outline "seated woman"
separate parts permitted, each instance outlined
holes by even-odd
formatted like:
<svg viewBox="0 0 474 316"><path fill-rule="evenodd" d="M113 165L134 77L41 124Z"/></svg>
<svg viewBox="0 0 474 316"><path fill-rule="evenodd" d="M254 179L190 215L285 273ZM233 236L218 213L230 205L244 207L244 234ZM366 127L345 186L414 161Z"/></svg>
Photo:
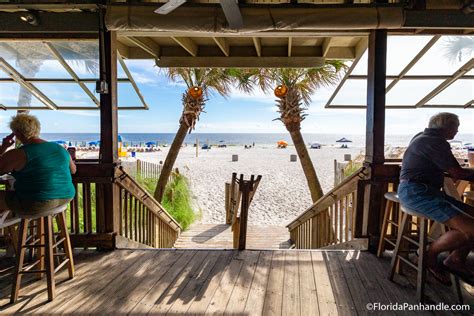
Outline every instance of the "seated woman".
<svg viewBox="0 0 474 316"><path fill-rule="evenodd" d="M466 259L469 253L474 247L474 208L445 194L442 190L445 172L455 179L474 181L474 170L461 168L451 151L450 144L446 141L454 138L458 131L459 121L457 115L450 113L440 113L431 117L428 127L412 139L403 157L398 194L402 205L435 221L445 224L452 229L430 244L426 258L427 269L443 284L450 284L449 277L437 263L437 257L441 252L452 251L443 264L453 270L457 270L465 274L472 274L472 267L466 266Z"/></svg>
<svg viewBox="0 0 474 316"><path fill-rule="evenodd" d="M67 203L74 197L75 193L71 175L76 172L76 167L69 154L61 145L39 138L40 130L40 123L36 117L28 114L19 114L11 118L10 127L13 133L3 139L0 149L0 174L11 173L15 179L14 191L0 191L0 211L9 210L16 215L27 215L42 216L46 215L54 208ZM7 151L14 143L14 136L23 144L18 148Z"/></svg>

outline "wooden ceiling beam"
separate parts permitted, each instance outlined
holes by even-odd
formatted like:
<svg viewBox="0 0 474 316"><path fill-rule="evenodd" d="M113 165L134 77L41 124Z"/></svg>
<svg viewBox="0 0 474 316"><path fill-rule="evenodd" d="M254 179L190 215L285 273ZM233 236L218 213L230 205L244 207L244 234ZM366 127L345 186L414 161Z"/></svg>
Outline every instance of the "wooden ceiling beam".
<svg viewBox="0 0 474 316"><path fill-rule="evenodd" d="M221 37L213 37L213 39L218 47L220 48L223 53L226 57L229 57L230 54L230 50L228 42L225 38Z"/></svg>
<svg viewBox="0 0 474 316"><path fill-rule="evenodd" d="M160 59L160 46L155 42L149 38L145 37L128 37L128 41L129 39L130 41L156 59Z"/></svg>
<svg viewBox="0 0 474 316"><path fill-rule="evenodd" d="M324 64L324 59L320 57L251 57L180 57L167 57L163 56L157 63L157 66L162 67L194 67L198 68L211 67L217 67L230 68L234 67L239 68L260 68L264 67L275 68L303 68L318 67Z"/></svg>
<svg viewBox="0 0 474 316"><path fill-rule="evenodd" d="M198 53L198 46L191 38L187 37L176 37L172 36L171 38L175 41L191 55L191 56L196 57Z"/></svg>

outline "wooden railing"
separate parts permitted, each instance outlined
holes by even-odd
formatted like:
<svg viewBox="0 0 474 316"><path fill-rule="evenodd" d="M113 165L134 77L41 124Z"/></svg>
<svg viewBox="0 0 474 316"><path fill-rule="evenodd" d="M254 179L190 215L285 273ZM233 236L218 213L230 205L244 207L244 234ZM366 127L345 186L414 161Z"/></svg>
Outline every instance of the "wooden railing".
<svg viewBox="0 0 474 316"><path fill-rule="evenodd" d="M119 235L135 242L157 248L172 248L181 231L181 227L162 206L121 167L119 167L116 172L115 181L119 187L120 193L120 228Z"/></svg>
<svg viewBox="0 0 474 316"><path fill-rule="evenodd" d="M76 189L76 196L71 202L67 213L68 225L70 229L71 239L74 247L94 247L111 249L117 245L117 234L141 245L168 248L172 247L180 232L181 228L178 224L148 192L137 183L122 167L117 167L97 164L93 161L89 162L82 161L78 166L78 172L73 178L73 182ZM111 215L106 213L107 194L110 196L110 186L119 193L116 203L117 207ZM117 217L117 228L113 228L110 224L115 221L110 216ZM112 229L117 233L109 233Z"/></svg>
<svg viewBox="0 0 474 316"><path fill-rule="evenodd" d="M306 211L288 225L287 226L290 232L290 238L298 249L314 249L350 241L354 238L354 226L356 213L358 181L365 176L364 172L366 168L360 168L352 175L344 180L337 186L322 197Z"/></svg>

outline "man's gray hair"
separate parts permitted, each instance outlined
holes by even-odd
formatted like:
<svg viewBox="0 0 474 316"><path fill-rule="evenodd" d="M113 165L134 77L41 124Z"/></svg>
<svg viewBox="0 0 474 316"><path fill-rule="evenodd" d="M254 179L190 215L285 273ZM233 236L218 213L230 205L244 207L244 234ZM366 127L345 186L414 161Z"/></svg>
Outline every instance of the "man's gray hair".
<svg viewBox="0 0 474 316"><path fill-rule="evenodd" d="M455 114L447 112L442 112L434 115L430 118L428 126L429 128L440 129L447 129L455 127L458 127L460 123L459 121L459 117Z"/></svg>

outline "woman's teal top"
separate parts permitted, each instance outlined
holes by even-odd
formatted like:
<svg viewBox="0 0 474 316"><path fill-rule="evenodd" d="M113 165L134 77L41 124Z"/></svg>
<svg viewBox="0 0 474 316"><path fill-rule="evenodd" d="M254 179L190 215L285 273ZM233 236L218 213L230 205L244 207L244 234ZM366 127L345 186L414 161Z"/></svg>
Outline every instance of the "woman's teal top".
<svg viewBox="0 0 474 316"><path fill-rule="evenodd" d="M70 155L63 147L58 144L50 142L23 145L25 146L19 147L25 152L27 159L25 166L21 170L12 172L16 180L14 186L18 198L26 200L38 201L42 201L54 199L65 199L74 198L75 192L69 167Z"/></svg>

